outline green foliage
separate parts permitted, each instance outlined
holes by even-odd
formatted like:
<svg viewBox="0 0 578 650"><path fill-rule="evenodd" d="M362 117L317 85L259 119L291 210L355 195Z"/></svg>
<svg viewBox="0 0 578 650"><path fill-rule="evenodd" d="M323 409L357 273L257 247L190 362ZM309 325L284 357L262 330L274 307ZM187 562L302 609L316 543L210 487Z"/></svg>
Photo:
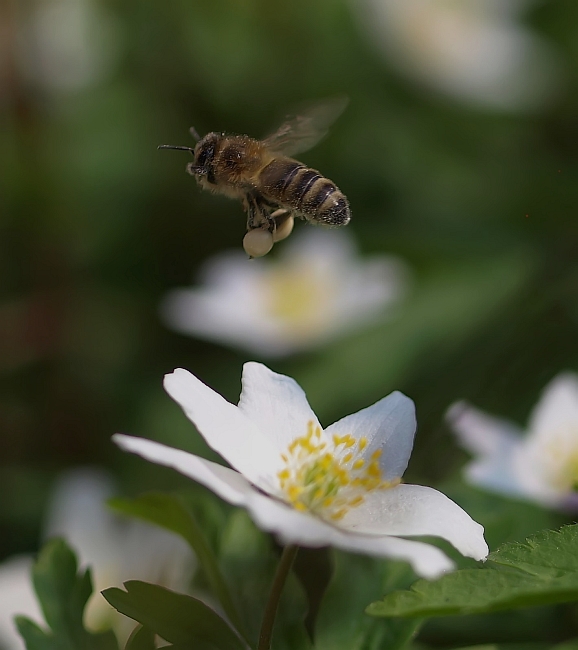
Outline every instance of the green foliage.
<svg viewBox="0 0 578 650"><path fill-rule="evenodd" d="M155 635L154 631L143 626L137 626L127 641L124 650L156 650Z"/></svg>
<svg viewBox="0 0 578 650"><path fill-rule="evenodd" d="M179 497L163 493L149 493L132 500L128 499L113 499L110 503L116 511L127 515L131 515L163 527L179 535L189 543L205 573L208 582L214 594L218 599L226 614L239 633L246 638L246 632L237 608L231 596L229 588L219 566L218 562L193 514Z"/></svg>
<svg viewBox="0 0 578 650"><path fill-rule="evenodd" d="M108 602L120 612L139 622L166 640L174 644L193 647L202 650L245 650L245 645L222 618L201 601L186 595L176 593L162 587L138 581L127 581L125 585L126 591L116 588L107 589L102 593Z"/></svg>
<svg viewBox="0 0 578 650"><path fill-rule="evenodd" d="M366 557L339 552L335 552L335 571L320 608L315 631L315 650L353 650L385 648L396 650L403 647L417 632L421 621L409 620L379 620L364 616L364 610L368 602L388 588L400 588L410 584L415 575L405 563L385 561L381 562Z"/></svg>
<svg viewBox="0 0 578 650"><path fill-rule="evenodd" d="M461 614L478 614L578 600L578 525L564 527L559 531L544 531L528 539L523 543L509 543L490 555L487 567L476 569L465 569L451 573L431 582L420 580L408 590L389 593L380 601L373 602L366 610L370 615L388 617L418 617L423 618Z"/></svg>
<svg viewBox="0 0 578 650"><path fill-rule="evenodd" d="M77 573L77 561L75 555L62 539L54 539L46 544L40 553L32 571L33 584L49 630L44 630L26 617L17 617L16 621L18 629L25 641L27 650L100 650L119 650L113 632L94 633L87 631L83 625L83 613L87 602L92 593L92 586L89 568Z"/></svg>

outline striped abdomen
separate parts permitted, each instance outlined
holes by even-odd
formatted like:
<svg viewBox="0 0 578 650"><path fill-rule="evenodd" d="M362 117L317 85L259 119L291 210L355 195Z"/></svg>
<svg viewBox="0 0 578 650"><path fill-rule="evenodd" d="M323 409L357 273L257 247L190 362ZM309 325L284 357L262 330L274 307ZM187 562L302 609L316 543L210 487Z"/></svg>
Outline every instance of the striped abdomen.
<svg viewBox="0 0 578 650"><path fill-rule="evenodd" d="M300 213L310 220L332 226L346 225L349 221L351 216L349 204L346 198L336 185L313 169L307 167L297 161L287 158L275 158L261 170L259 177L261 191L274 202Z"/></svg>

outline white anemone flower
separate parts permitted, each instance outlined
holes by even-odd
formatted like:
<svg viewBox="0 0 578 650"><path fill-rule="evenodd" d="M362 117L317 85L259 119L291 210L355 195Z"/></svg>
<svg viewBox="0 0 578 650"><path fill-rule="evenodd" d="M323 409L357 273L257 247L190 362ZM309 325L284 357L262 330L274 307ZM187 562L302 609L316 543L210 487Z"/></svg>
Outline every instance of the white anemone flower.
<svg viewBox="0 0 578 650"><path fill-rule="evenodd" d="M108 604L99 592L105 588L122 585L125 580L137 579L156 583L180 591L187 591L192 573L192 552L183 539L163 529L137 521L116 517L106 506L105 501L113 495L113 487L107 475L100 470L84 468L66 472L58 482L47 513L44 537L63 536L77 554L80 565L92 568L93 592L85 611L84 620L89 629L100 630L112 627L120 641L124 644L135 623L121 615ZM14 615L24 615L42 624L43 618L31 583L32 556L17 556L0 564L0 649L5 650L24 650L25 646L13 622Z"/></svg>
<svg viewBox="0 0 578 650"><path fill-rule="evenodd" d="M16 62L25 80L35 87L55 92L74 92L98 83L107 77L112 71L120 53L120 30L113 14L107 10L103 3L92 0L34 0L30 3L22 4L16 13L19 20L17 24L15 53Z"/></svg>
<svg viewBox="0 0 578 650"><path fill-rule="evenodd" d="M578 499L578 375L565 373L556 377L548 384L533 411L525 434L512 423L489 416L462 402L455 403L449 410L447 417L462 446L474 455L474 460L464 468L466 477L471 483L492 491L533 501L548 507L564 509L577 509Z"/></svg>
<svg viewBox="0 0 578 650"><path fill-rule="evenodd" d="M466 102L501 110L518 110L542 105L552 93L559 75L555 58L549 46L536 34L521 22L523 12L533 3L525 0L351 0L366 31L391 65L417 82Z"/></svg>
<svg viewBox="0 0 578 650"><path fill-rule="evenodd" d="M234 469L149 440L117 434L113 438L120 447L154 462L171 467L204 485L228 502L246 508L259 527L276 535L282 543L314 547L330 545L349 551L408 561L419 575L431 579L453 568L453 564L440 549L424 542L405 539L406 536L436 536L447 540L465 555L481 561L488 553L481 526L445 495L429 487L402 484L401 479L411 452L416 424L413 401L397 391L374 404L323 429L308 403L304 392L293 379L273 372L263 365L251 361L244 365L239 406L232 405L186 370L178 369L165 377L164 385L171 397L177 401L205 439Z"/></svg>
<svg viewBox="0 0 578 650"><path fill-rule="evenodd" d="M236 251L219 255L208 261L202 272L201 287L172 290L161 305L161 313L168 326L180 332L239 347L261 356L278 357L314 347L379 318L387 306L400 297L406 286L406 266L397 258L381 255L364 260L358 257L351 237L342 231L308 228L297 234L284 247L278 260L267 258L248 260L246 255Z"/></svg>

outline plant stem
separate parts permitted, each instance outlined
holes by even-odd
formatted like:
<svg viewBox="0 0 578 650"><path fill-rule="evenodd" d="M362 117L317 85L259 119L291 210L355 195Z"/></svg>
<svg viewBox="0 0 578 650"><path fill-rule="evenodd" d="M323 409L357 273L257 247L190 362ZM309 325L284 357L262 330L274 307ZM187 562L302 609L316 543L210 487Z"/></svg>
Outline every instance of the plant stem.
<svg viewBox="0 0 578 650"><path fill-rule="evenodd" d="M299 547L295 545L289 545L284 548L274 579L269 597L265 610L262 623L257 650L270 650L273 630L275 618L282 590L290 570L298 551Z"/></svg>

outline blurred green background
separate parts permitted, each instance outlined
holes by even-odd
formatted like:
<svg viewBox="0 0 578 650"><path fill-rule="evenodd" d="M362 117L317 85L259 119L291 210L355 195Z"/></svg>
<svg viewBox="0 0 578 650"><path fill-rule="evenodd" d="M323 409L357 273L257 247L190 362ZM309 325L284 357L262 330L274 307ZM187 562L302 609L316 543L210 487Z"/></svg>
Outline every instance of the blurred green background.
<svg viewBox="0 0 578 650"><path fill-rule="evenodd" d="M299 380L325 425L399 388L416 401L420 428L406 480L434 485L453 484L455 498L485 524L500 513L496 502L459 486L454 479L467 456L456 448L442 417L448 405L459 397L523 425L543 386L560 370L578 370L578 37L578 4L571 0L532 3L518 20L548 43L559 76L547 99L534 107L499 110L415 83L384 55L368 35L361 2L337 0L293 0L290 4L260 0L124 0L5 0L0 5L0 427L0 557L37 548L42 511L55 475L78 463L111 467L128 494L148 488L188 485L180 476L121 454L109 441L115 431L142 435L190 450L203 449L195 431L162 390L162 374L185 366L233 402L238 397L240 372L246 354L169 332L159 321L158 304L169 288L191 284L198 267L215 252L240 247L246 224L240 204L202 192L185 172L186 154L156 151L161 143L190 144L189 128L266 135L294 105L344 93L351 103L323 142L300 158L336 182L349 198L354 216L349 228L364 253L389 252L404 258L413 271L413 288L395 319L315 351L268 365ZM509 527L488 531L491 545L558 521L535 508L517 527L507 507Z"/></svg>

